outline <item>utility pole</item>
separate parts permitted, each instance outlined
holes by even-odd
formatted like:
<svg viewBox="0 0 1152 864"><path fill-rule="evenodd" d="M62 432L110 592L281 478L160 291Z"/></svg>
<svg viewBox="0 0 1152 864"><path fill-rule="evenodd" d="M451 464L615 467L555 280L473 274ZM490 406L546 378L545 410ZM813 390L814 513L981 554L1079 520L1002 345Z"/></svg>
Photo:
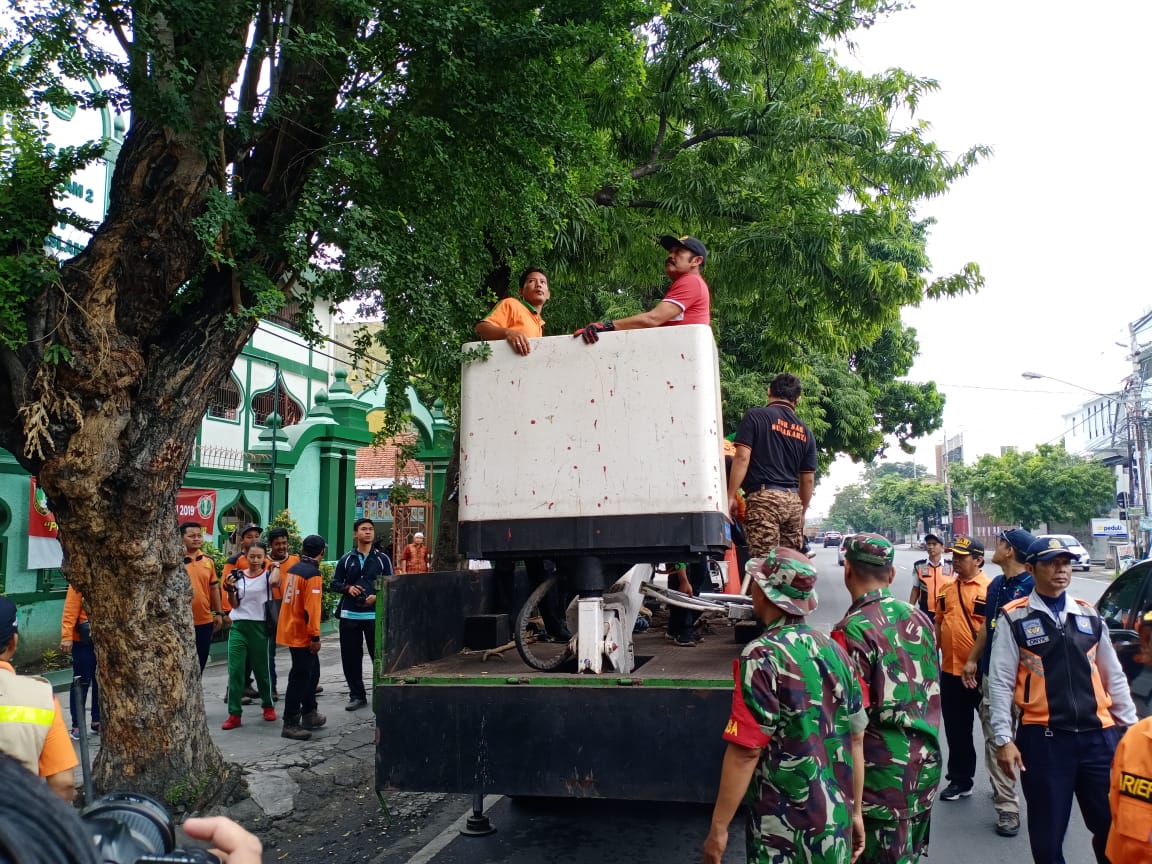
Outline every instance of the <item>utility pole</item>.
<svg viewBox="0 0 1152 864"><path fill-rule="evenodd" d="M1133 366L1133 375L1132 379L1133 395L1128 421L1136 425L1136 448L1137 452L1136 479L1139 491L1139 504L1145 516L1149 516L1146 477L1146 452L1142 392L1144 384L1141 351L1137 336L1136 322L1131 322L1129 326ZM1138 559L1144 557L1148 548L1145 530L1139 529L1133 537L1139 539L1136 550Z"/></svg>

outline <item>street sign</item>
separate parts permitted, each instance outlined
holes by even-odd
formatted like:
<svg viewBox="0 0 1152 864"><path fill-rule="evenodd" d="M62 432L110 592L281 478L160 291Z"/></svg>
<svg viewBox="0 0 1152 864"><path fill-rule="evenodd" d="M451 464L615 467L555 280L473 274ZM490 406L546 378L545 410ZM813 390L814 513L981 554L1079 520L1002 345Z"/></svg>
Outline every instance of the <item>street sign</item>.
<svg viewBox="0 0 1152 864"><path fill-rule="evenodd" d="M1137 506L1133 505L1128 507L1128 514L1130 518L1134 518L1144 516L1144 506Z"/></svg>

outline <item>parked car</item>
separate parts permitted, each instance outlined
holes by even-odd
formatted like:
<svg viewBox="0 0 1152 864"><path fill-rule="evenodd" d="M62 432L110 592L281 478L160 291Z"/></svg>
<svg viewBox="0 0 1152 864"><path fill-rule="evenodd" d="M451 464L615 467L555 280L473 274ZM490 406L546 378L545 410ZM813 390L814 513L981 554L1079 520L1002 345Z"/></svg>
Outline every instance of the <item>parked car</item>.
<svg viewBox="0 0 1152 864"><path fill-rule="evenodd" d="M845 557L847 545L850 540L852 535L844 535L839 546L837 556L838 565L843 566L845 562Z"/></svg>
<svg viewBox="0 0 1152 864"><path fill-rule="evenodd" d="M1143 668L1139 635L1139 620L1152 609L1152 560L1145 560L1134 565L1119 575L1101 596L1096 605L1097 610L1109 630L1114 647L1129 681Z"/></svg>
<svg viewBox="0 0 1152 864"><path fill-rule="evenodd" d="M1090 552L1082 545L1078 539L1071 535L1063 534L1047 534L1045 535L1037 535L1037 539L1045 539L1056 538L1061 540L1068 546L1069 550L1074 557L1073 564L1074 569L1079 568L1086 572L1090 570L1091 564Z"/></svg>
<svg viewBox="0 0 1152 864"><path fill-rule="evenodd" d="M829 531L825 533L823 545L826 548L830 546L836 547L841 543L843 536L839 531Z"/></svg>

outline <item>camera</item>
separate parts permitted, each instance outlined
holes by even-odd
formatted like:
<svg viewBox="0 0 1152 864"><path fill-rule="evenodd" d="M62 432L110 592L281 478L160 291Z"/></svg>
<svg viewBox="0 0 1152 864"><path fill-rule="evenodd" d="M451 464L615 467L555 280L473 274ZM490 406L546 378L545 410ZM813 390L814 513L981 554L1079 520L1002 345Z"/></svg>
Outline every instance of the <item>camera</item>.
<svg viewBox="0 0 1152 864"><path fill-rule="evenodd" d="M166 809L154 799L140 794L120 792L104 795L95 801L82 812L81 819L90 833L100 861L104 864L159 864L164 861L179 864L221 864L219 857L204 849L194 848L175 848L175 824Z"/></svg>

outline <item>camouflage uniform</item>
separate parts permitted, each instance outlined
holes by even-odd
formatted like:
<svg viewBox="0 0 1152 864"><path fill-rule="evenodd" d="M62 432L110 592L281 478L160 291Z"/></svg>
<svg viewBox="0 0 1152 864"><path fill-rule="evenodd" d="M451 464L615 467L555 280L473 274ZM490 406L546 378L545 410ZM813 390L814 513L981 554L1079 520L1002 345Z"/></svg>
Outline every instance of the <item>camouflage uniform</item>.
<svg viewBox="0 0 1152 864"><path fill-rule="evenodd" d="M866 848L861 860L870 864L902 864L919 861L928 844L930 808L942 773L939 728L941 716L937 651L931 623L922 611L892 597L887 589L876 589L860 596L833 630L833 639L843 646L857 669L866 695L868 724L864 739L865 789L862 807L866 831Z"/></svg>
<svg viewBox="0 0 1152 864"><path fill-rule="evenodd" d="M828 636L813 629L797 616L786 616L771 624L763 636L746 646L739 660L734 661L735 687L732 716L723 736L730 742L763 749L746 797L748 861L758 864L849 864L851 859L852 789L851 733L863 731L866 722L861 691L846 654Z"/></svg>
<svg viewBox="0 0 1152 864"><path fill-rule="evenodd" d="M778 545L799 550L803 548L803 508L798 493L773 489L763 489L746 495L746 510L744 529L752 556L763 556Z"/></svg>

